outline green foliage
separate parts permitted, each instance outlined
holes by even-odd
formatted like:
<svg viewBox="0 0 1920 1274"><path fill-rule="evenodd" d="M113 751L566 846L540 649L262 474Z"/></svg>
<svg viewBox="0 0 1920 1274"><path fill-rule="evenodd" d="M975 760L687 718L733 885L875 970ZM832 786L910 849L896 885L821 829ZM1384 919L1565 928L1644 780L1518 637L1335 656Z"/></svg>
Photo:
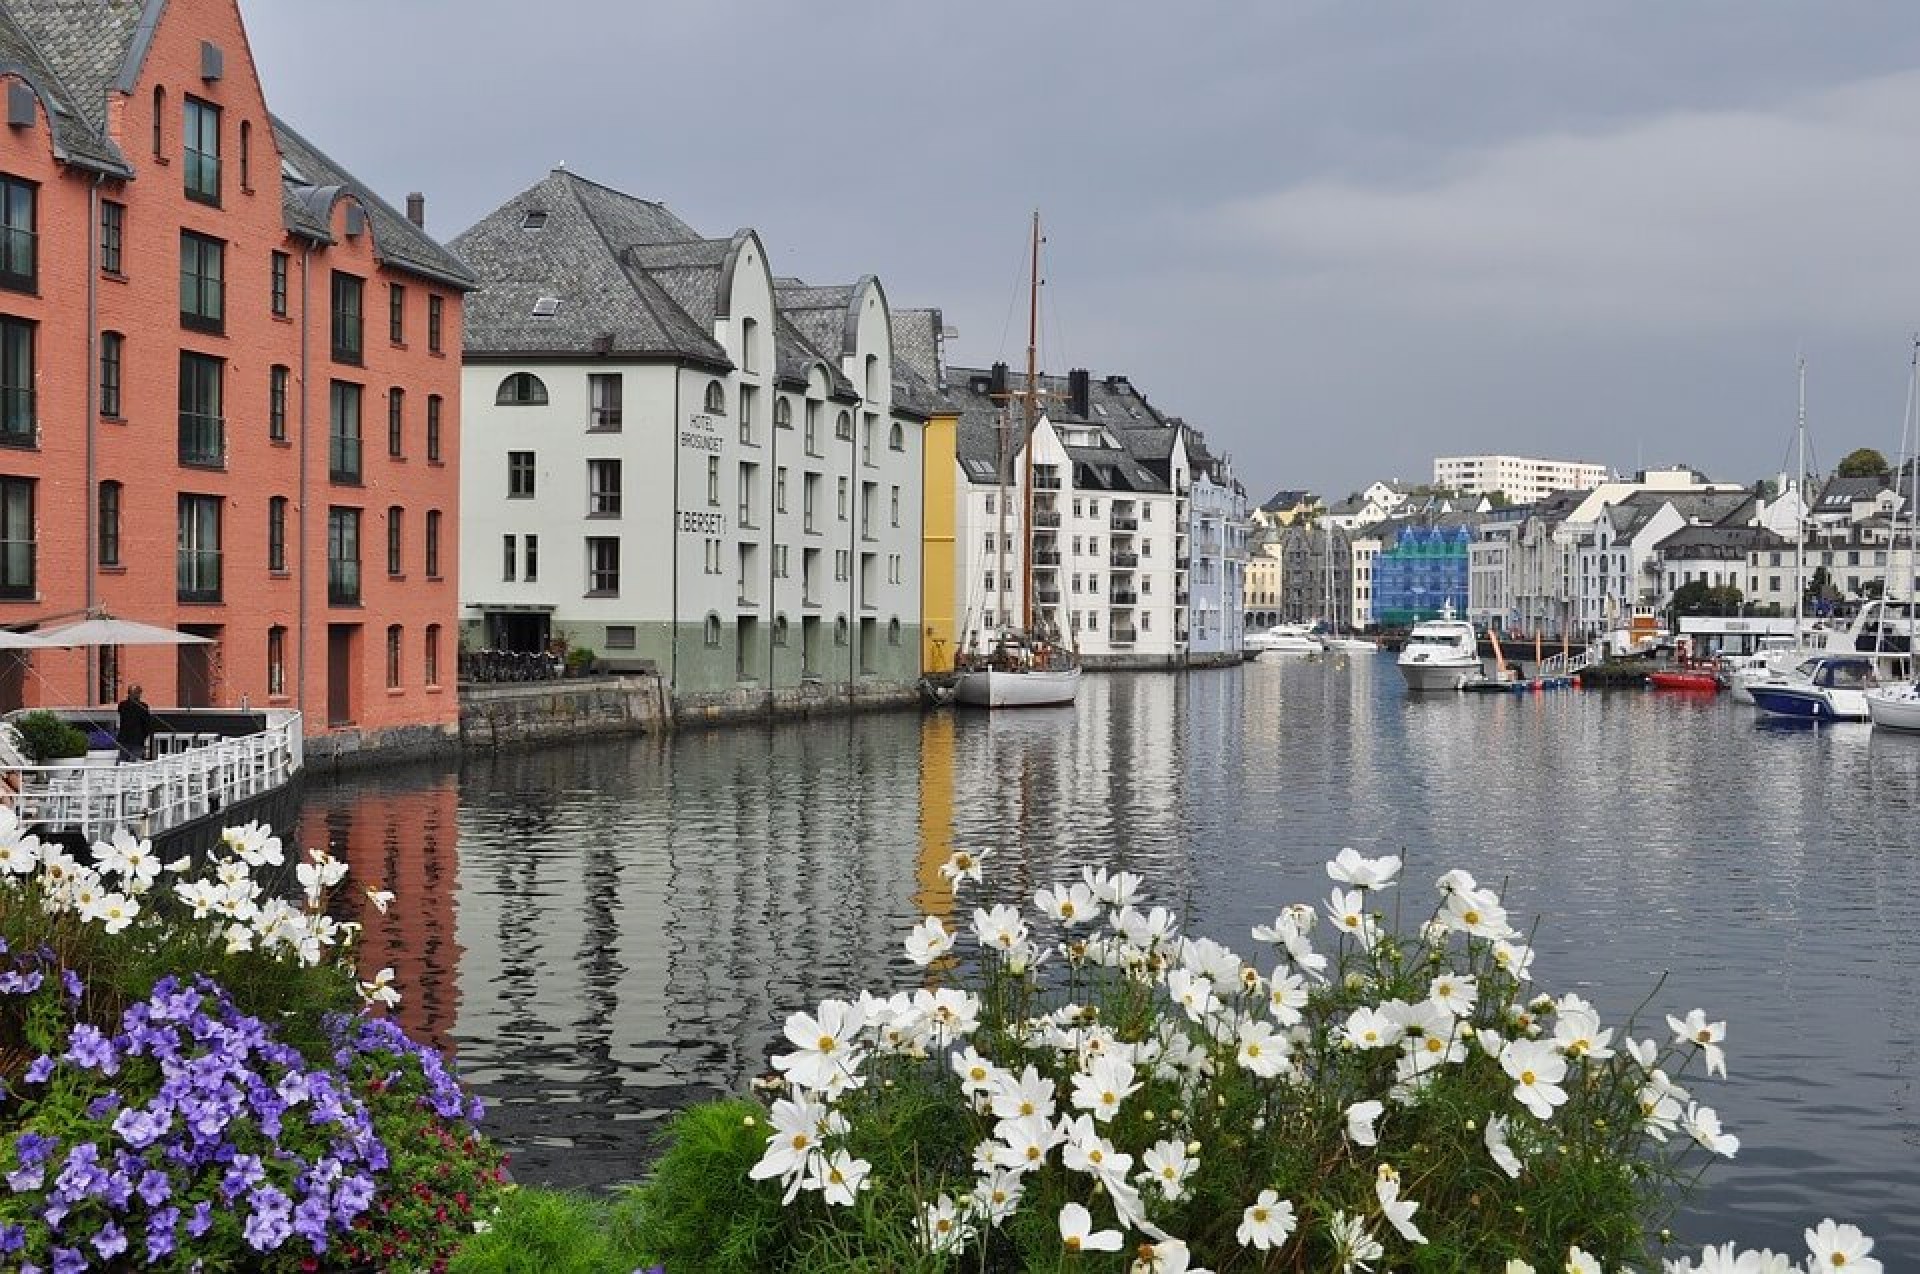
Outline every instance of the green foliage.
<svg viewBox="0 0 1920 1274"><path fill-rule="evenodd" d="M1740 589L1732 585L1713 585L1701 580L1695 580L1682 585L1674 592L1669 607L1676 629L1681 616L1724 616L1740 614L1744 598Z"/></svg>
<svg viewBox="0 0 1920 1274"><path fill-rule="evenodd" d="M756 1102L727 1100L696 1105L677 1114L666 1128L667 1148L648 1180L633 1190L630 1197L644 1259L663 1263L675 1274L709 1271L713 1274L759 1274L780 1268L792 1250L790 1227L777 1190L748 1187L747 1174L765 1150L768 1112Z"/></svg>
<svg viewBox="0 0 1920 1274"><path fill-rule="evenodd" d="M40 710L25 714L12 723L23 754L36 764L85 755L88 750L88 740L85 732L63 720L52 711Z"/></svg>
<svg viewBox="0 0 1920 1274"><path fill-rule="evenodd" d="M567 672L571 675L579 675L592 668L597 656L595 650L584 646L572 646L567 651L564 662Z"/></svg>
<svg viewBox="0 0 1920 1274"><path fill-rule="evenodd" d="M1836 476L1844 478L1883 476L1890 473L1890 466L1882 453L1872 448L1860 448L1851 452L1840 461L1836 469Z"/></svg>
<svg viewBox="0 0 1920 1274"><path fill-rule="evenodd" d="M635 1233L633 1202L629 1199L605 1200L582 1194L534 1188L508 1189L484 1224L486 1229L470 1237L448 1263L449 1274L627 1274L646 1266Z"/></svg>

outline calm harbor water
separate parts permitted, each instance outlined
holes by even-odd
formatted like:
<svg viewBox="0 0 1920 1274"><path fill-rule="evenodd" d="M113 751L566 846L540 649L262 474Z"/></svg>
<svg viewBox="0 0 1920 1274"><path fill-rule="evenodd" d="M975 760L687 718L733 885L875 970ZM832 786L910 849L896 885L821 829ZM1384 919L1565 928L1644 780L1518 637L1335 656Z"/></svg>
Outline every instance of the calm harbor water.
<svg viewBox="0 0 1920 1274"><path fill-rule="evenodd" d="M1288 902L1327 895L1322 862L1341 846L1405 854L1414 899L1450 866L1508 886L1508 904L1521 918L1539 913L1537 985L1587 994L1616 1022L1667 976L1653 1009L1728 1019L1731 1082L1697 1088L1745 1144L1679 1225L1683 1234L1800 1250L1800 1228L1829 1214L1867 1227L1890 1270L1920 1267L1920 965L1911 946L1920 888L1920 742L1857 726L1769 730L1750 707L1634 692L1408 698L1387 655L1262 664L1217 673L1089 677L1076 710L993 716L895 715L580 745L469 761L458 771L400 771L309 790L297 835L347 852L362 880L387 882L401 897L389 917L368 916L367 961L400 970L407 1024L455 1048L522 1180L603 1186L638 1175L661 1117L688 1101L739 1089L760 1070L785 1014L822 996L912 983L899 941L923 907L944 898L935 870L954 846L992 847L1006 894L1026 893L1089 861L1147 874L1154 901L1185 908L1196 929L1253 952L1247 930Z"/></svg>

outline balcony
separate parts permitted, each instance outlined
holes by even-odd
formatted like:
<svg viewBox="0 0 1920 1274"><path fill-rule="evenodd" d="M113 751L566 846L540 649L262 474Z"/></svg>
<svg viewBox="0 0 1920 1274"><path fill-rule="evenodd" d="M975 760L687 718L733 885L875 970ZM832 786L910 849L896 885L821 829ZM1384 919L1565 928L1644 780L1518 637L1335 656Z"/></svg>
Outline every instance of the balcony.
<svg viewBox="0 0 1920 1274"><path fill-rule="evenodd" d="M1039 511L1034 514L1034 524L1036 528L1058 529L1062 524L1062 518L1060 513L1056 511Z"/></svg>
<svg viewBox="0 0 1920 1274"><path fill-rule="evenodd" d="M362 444L360 438L346 435L331 435L329 439L329 478L337 482L359 483L362 475Z"/></svg>
<svg viewBox="0 0 1920 1274"><path fill-rule="evenodd" d="M224 420L221 416L187 412L181 412L179 422L179 460L183 464L201 467L220 467L224 465Z"/></svg>
<svg viewBox="0 0 1920 1274"><path fill-rule="evenodd" d="M177 553L177 600L181 602L218 602L222 600L221 552L217 549L199 550L182 548Z"/></svg>
<svg viewBox="0 0 1920 1274"><path fill-rule="evenodd" d="M1109 633L1109 644L1116 646L1133 645L1138 641L1138 630L1130 626L1114 626Z"/></svg>
<svg viewBox="0 0 1920 1274"><path fill-rule="evenodd" d="M1175 566L1177 570L1188 570L1191 560L1190 555L1186 553L1177 553L1175 557Z"/></svg>
<svg viewBox="0 0 1920 1274"><path fill-rule="evenodd" d="M1121 550L1116 550L1111 553L1110 558L1111 565L1116 568L1130 570L1136 568L1139 563L1139 556L1136 552Z"/></svg>
<svg viewBox="0 0 1920 1274"><path fill-rule="evenodd" d="M1133 514L1123 514L1116 512L1111 516L1111 528L1115 531L1129 532L1138 530L1139 526L1138 516Z"/></svg>
<svg viewBox="0 0 1920 1274"><path fill-rule="evenodd" d="M1058 604L1061 600L1061 591L1057 588L1042 588L1036 590L1035 596L1037 601L1043 604L1052 605Z"/></svg>
<svg viewBox="0 0 1920 1274"><path fill-rule="evenodd" d="M1058 549L1036 549L1033 554L1033 560L1036 566L1049 567L1061 564L1062 556Z"/></svg>
<svg viewBox="0 0 1920 1274"><path fill-rule="evenodd" d="M1034 484L1036 490L1043 490L1056 491L1061 489L1061 478L1056 474L1036 473Z"/></svg>
<svg viewBox="0 0 1920 1274"><path fill-rule="evenodd" d="M1130 589L1125 590L1115 589L1110 592L1111 605L1123 607L1132 607L1138 604L1139 596L1138 592Z"/></svg>

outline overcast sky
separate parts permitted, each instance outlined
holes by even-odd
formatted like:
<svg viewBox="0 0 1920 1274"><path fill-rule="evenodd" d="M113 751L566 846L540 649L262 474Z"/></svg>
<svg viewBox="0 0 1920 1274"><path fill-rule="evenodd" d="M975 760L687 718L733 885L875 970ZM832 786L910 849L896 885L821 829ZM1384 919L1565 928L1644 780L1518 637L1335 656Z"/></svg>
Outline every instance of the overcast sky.
<svg viewBox="0 0 1920 1274"><path fill-rule="evenodd" d="M1502 450L1634 467L1683 461L1733 480L1776 472L1794 440L1796 355L1806 355L1811 445L1825 464L1859 444L1897 450L1920 299L1920 6L1901 2L1350 3L1339 0L926 4L903 0L642 3L638 0L329 0L323 20L311 4L241 0L271 106L391 200L425 190L431 231L447 239L557 165L668 206L708 236L756 227L781 273L827 283L877 274L895 306L938 306L958 330L956 363L1024 360L1025 233L1036 206L1048 226L1042 365L1127 373L1155 404L1202 427L1256 496L1297 485L1337 498L1377 477L1428 478L1433 455Z"/></svg>

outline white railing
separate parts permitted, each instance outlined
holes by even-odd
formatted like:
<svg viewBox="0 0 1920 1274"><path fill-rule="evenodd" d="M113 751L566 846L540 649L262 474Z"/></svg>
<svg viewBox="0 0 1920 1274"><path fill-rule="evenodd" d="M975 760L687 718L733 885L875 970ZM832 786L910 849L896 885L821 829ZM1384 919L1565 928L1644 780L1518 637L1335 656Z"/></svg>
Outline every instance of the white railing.
<svg viewBox="0 0 1920 1274"><path fill-rule="evenodd" d="M119 763L107 758L54 766L19 766L0 771L0 802L10 803L25 826L44 836L77 836L88 842L109 838L121 827L140 837L153 837L287 784L304 764L302 715L290 710L268 710L265 730L238 737L170 732L155 739L163 753L150 761Z"/></svg>
<svg viewBox="0 0 1920 1274"><path fill-rule="evenodd" d="M1541 678L1570 676L1603 662L1605 657L1604 648L1596 642L1579 651L1549 656L1541 661L1536 675Z"/></svg>

